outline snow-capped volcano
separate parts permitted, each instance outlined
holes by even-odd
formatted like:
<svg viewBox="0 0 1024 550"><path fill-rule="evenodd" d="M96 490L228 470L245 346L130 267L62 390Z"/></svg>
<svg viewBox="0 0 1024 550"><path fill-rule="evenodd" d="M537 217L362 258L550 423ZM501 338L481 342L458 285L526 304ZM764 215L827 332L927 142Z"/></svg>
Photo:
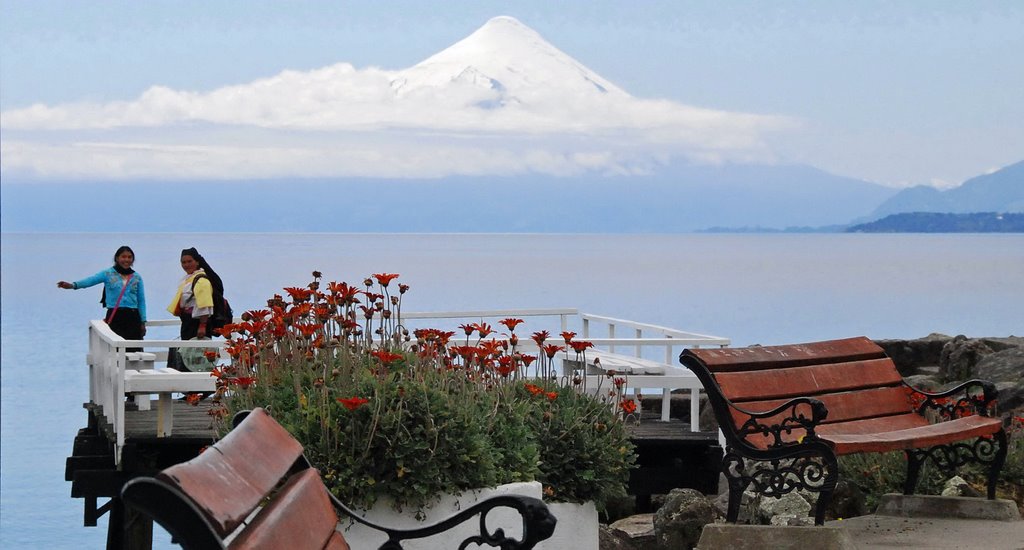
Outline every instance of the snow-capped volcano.
<svg viewBox="0 0 1024 550"><path fill-rule="evenodd" d="M552 96L571 97L575 98L600 96L619 100L631 97L627 93L544 40L538 33L511 16L500 16L491 19L468 37L412 67L399 73L392 82L392 87L400 96L430 89L474 89L486 95L487 105L496 106L513 102L529 102Z"/></svg>
<svg viewBox="0 0 1024 550"><path fill-rule="evenodd" d="M141 178L146 176L226 179L295 176L443 177L454 174L481 175L531 172L560 175L590 172L635 174L677 156L714 162L763 158L768 154L761 136L788 124L784 118L698 108L666 100L634 97L560 50L515 18L504 16L492 18L467 37L407 69L358 68L344 62L308 71L285 70L269 77L206 91L177 90L155 84L132 101L79 102L50 106L41 104L1 113L6 136L0 161L4 168L69 177Z"/></svg>

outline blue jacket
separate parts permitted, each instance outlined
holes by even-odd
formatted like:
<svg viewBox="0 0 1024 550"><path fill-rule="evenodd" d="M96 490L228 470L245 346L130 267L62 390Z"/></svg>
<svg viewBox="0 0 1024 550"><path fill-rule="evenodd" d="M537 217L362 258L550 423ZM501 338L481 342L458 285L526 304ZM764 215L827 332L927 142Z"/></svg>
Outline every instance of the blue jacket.
<svg viewBox="0 0 1024 550"><path fill-rule="evenodd" d="M105 284L105 307L109 309L114 308L123 287L124 279L112 266L91 276L73 283L76 289L91 287L101 283ZM132 308L138 309L142 322L147 320L143 280L136 271L130 280L128 289L124 293L119 307Z"/></svg>

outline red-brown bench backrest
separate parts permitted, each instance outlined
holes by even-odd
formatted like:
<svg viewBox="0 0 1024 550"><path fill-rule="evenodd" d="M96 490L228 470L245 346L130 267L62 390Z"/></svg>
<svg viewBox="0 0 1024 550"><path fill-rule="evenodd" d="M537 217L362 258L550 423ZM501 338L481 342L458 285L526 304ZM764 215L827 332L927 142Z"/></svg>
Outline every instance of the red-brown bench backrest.
<svg viewBox="0 0 1024 550"><path fill-rule="evenodd" d="M756 412L768 411L795 397L805 396L821 400L829 410L824 424L907 415L913 408L903 386L900 374L881 348L865 337L845 339L783 346L684 350L680 360L690 368L703 367L708 371L724 397L740 408ZM738 427L749 417L730 409L733 425ZM757 446L765 446L764 441L751 441Z"/></svg>
<svg viewBox="0 0 1024 550"><path fill-rule="evenodd" d="M159 473L156 478L179 489L191 498L220 536L225 537L234 531L281 481L302 455L302 445L262 409L255 409L220 441L192 460L168 468Z"/></svg>

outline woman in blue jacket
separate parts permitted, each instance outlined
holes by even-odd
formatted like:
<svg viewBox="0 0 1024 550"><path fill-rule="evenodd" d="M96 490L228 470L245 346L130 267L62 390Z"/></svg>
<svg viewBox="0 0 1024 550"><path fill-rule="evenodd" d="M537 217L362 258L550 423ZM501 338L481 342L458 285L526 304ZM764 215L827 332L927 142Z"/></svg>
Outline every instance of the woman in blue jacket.
<svg viewBox="0 0 1024 550"><path fill-rule="evenodd" d="M59 281L56 286L65 289L78 289L90 287L102 283L104 287L101 302L107 309L105 320L115 333L128 340L142 340L146 332L146 306L143 281L140 275L131 268L136 257L129 246L121 246L115 253L113 266L81 280L73 282Z"/></svg>

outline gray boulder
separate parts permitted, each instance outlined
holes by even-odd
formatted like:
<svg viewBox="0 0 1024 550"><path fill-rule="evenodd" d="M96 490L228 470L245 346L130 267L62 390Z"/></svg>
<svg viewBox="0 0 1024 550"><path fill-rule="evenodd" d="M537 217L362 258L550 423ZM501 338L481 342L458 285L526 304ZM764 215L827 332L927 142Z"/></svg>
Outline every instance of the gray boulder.
<svg viewBox="0 0 1024 550"><path fill-rule="evenodd" d="M610 526L611 530L619 537L627 539L637 547L649 545L655 542L654 519L654 513L639 514L624 518L614 522Z"/></svg>
<svg viewBox="0 0 1024 550"><path fill-rule="evenodd" d="M654 529L658 548L671 549L689 549L694 547L699 540L704 526L715 521L718 514L713 504L701 492L691 489L673 489L667 496L665 503L659 508L654 517Z"/></svg>
<svg viewBox="0 0 1024 550"><path fill-rule="evenodd" d="M999 411L1011 411L1024 407L1024 348L1018 347L1012 347L986 355L975 368L976 376L982 379L994 381L999 389Z"/></svg>
<svg viewBox="0 0 1024 550"><path fill-rule="evenodd" d="M932 333L926 337L912 340L874 340L879 345L893 361L901 375L905 377L918 374L921 367L939 365L940 356L944 345L954 338L938 333Z"/></svg>
<svg viewBox="0 0 1024 550"><path fill-rule="evenodd" d="M599 550L638 550L642 548L621 531L619 531L602 523L599 527Z"/></svg>
<svg viewBox="0 0 1024 550"><path fill-rule="evenodd" d="M969 339L965 336L958 335L943 346L939 362L940 372L944 381L960 381L969 379L974 377L974 368L984 357L994 352L984 341L977 339Z"/></svg>

